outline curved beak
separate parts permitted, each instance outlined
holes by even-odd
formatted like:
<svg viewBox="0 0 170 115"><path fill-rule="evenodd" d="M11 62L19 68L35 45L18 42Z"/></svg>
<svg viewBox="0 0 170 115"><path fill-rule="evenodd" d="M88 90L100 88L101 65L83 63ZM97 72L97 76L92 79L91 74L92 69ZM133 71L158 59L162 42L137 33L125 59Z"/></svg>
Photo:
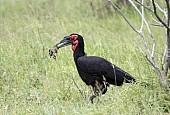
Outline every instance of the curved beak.
<svg viewBox="0 0 170 115"><path fill-rule="evenodd" d="M55 45L50 49L49 50L50 59L52 56L55 60L56 59L56 55L54 54L56 54L58 49L65 46L70 45L74 44L73 43L73 42L74 41L70 40L70 36L67 36L63 38L60 42Z"/></svg>
<svg viewBox="0 0 170 115"><path fill-rule="evenodd" d="M72 45L74 43L72 42L74 41L70 40L70 36L65 36L61 41L54 46L55 47L59 48L58 49L65 46Z"/></svg>

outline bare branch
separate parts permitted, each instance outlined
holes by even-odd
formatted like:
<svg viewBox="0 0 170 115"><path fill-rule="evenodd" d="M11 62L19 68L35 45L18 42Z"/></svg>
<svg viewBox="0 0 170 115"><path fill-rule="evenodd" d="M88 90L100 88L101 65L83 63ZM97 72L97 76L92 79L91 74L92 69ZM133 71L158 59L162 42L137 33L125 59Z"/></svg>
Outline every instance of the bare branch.
<svg viewBox="0 0 170 115"><path fill-rule="evenodd" d="M165 62L165 59L167 51L167 45L165 43L164 55L163 53L162 62L162 68L163 70L163 66Z"/></svg>
<svg viewBox="0 0 170 115"><path fill-rule="evenodd" d="M144 57L146 57L146 55L139 45L137 41L135 39L135 43L137 47Z"/></svg>
<svg viewBox="0 0 170 115"><path fill-rule="evenodd" d="M154 58L154 54L156 45L156 42L154 38L153 39L153 43L154 41L152 48L152 52L151 57Z"/></svg>
<svg viewBox="0 0 170 115"><path fill-rule="evenodd" d="M151 57L149 58L154 58L154 52L156 44L155 40L150 29L148 24L144 17L144 13L143 15L136 6L132 1L133 0L129 0L129 1L135 9L139 14L141 17L144 23L145 23L149 33L154 43L153 42L152 52L151 54L145 38L144 35L141 36L144 43L144 44L149 56Z"/></svg>
<svg viewBox="0 0 170 115"><path fill-rule="evenodd" d="M153 7L154 9L154 13L158 20L169 30L170 29L166 23L161 19L157 13L156 4L155 6L155 2L156 1L152 0Z"/></svg>
<svg viewBox="0 0 170 115"><path fill-rule="evenodd" d="M144 35L140 32L139 35L140 35L145 46L145 48L147 52L151 59L151 54L149 48L147 44L147 42Z"/></svg>
<svg viewBox="0 0 170 115"><path fill-rule="evenodd" d="M157 9L163 13L167 20L167 14L166 10L164 10L155 2L154 2ZM152 0L151 1L152 3Z"/></svg>
<svg viewBox="0 0 170 115"><path fill-rule="evenodd" d="M151 24L152 26L163 27L165 27L161 24Z"/></svg>
<svg viewBox="0 0 170 115"><path fill-rule="evenodd" d="M170 24L170 9L169 0L165 0L166 2L167 7L168 11L168 28ZM170 30L170 28L167 29Z"/></svg>
<svg viewBox="0 0 170 115"><path fill-rule="evenodd" d="M168 71L170 67L170 28L166 28L168 29L167 30L166 34L167 36L166 37L166 41L167 45L166 43L167 47L167 52L166 63L164 71L164 76L166 76L167 78ZM167 22L168 26L167 24L168 27L170 26L170 11L169 0L165 0L166 2L168 14L168 18Z"/></svg>
<svg viewBox="0 0 170 115"><path fill-rule="evenodd" d="M154 18L152 16L152 20L156 22L158 24L152 24L155 25L162 25L164 27L162 24L163 23L161 23Z"/></svg>
<svg viewBox="0 0 170 115"><path fill-rule="evenodd" d="M152 60L149 58L147 56L140 47L137 41L135 41L136 44L138 48L141 52L142 54L148 61L155 69L159 77L161 84L162 86L162 82L163 80L162 75L160 69L159 69L157 64L156 64L154 60Z"/></svg>
<svg viewBox="0 0 170 115"><path fill-rule="evenodd" d="M141 48L136 40L135 41L136 44L139 50L142 54L154 68L156 72L159 77L161 86L168 88L167 80L165 79L163 74L157 63L156 63L154 59L154 55L156 44L156 40L155 40L148 23L145 18L144 14L144 10L145 6L143 4L144 4L144 0L141 0L143 1L138 3L142 4L142 10L141 12L138 7L134 4L133 0L128 0L135 9L140 16L142 20L140 30L137 30L129 21L118 7L110 0L108 0L112 5L122 16L128 24L135 32L139 34L141 38L144 45L146 51L145 51ZM157 6L158 8L158 9L164 13L164 17L166 17L166 13L156 4L155 4L154 0L152 0L152 3L154 7L154 11L153 11L155 15L160 22L156 21L158 20L152 19L160 25L163 25L163 27L166 27L168 31L169 32L167 36L169 35L169 42L170 43L170 34L169 30L170 18L170 9L169 9L168 10L168 26L158 15L156 9ZM152 47L152 51L150 51L148 44L146 40L145 36L142 31L143 31L144 25L146 25L147 30L149 34L152 39L153 43ZM170 44L166 46L164 54L165 55L167 51L169 55L168 59L169 58L170 59ZM170 60L169 59L168 62L170 66L170 62ZM166 70L167 68L168 67L170 67L166 65ZM166 0L166 2L169 2L169 0ZM169 8L169 3L167 6ZM135 1L139 2L136 0L135 0ZM167 49L169 47L169 50ZM162 61L163 63L163 60Z"/></svg>
<svg viewBox="0 0 170 115"><path fill-rule="evenodd" d="M154 2L156 6L156 8L162 12L162 13L166 13L165 12L156 2Z"/></svg>
<svg viewBox="0 0 170 115"><path fill-rule="evenodd" d="M142 18L142 22L141 27L139 31L142 31L143 30L144 22L143 18ZM144 16L144 7L142 7L142 17L145 17ZM142 4L143 4L143 0L142 0Z"/></svg>
<svg viewBox="0 0 170 115"><path fill-rule="evenodd" d="M135 0L138 4L142 6L152 12L155 12L149 7L151 6L145 6L144 3L142 3L137 0Z"/></svg>
<svg viewBox="0 0 170 115"><path fill-rule="evenodd" d="M129 25L135 32L139 33L139 31L134 28L136 27L133 27L133 26L124 15L120 9L110 0L107 1L110 2L112 4L113 8L117 10L122 16Z"/></svg>
<svg viewBox="0 0 170 115"><path fill-rule="evenodd" d="M139 32L136 28L135 30L135 26L134 28L133 26L124 15L120 9L110 0L108 0L112 5L122 16L129 25L134 31L140 35L144 43L146 50L148 53L148 55L151 55L150 51L144 36L140 30ZM141 16L142 18L142 14L141 13L135 5L131 0L128 1L131 1L133 6L134 6L137 11ZM147 22L144 20L143 20L143 21ZM144 18L143 17L143 19L144 19Z"/></svg>

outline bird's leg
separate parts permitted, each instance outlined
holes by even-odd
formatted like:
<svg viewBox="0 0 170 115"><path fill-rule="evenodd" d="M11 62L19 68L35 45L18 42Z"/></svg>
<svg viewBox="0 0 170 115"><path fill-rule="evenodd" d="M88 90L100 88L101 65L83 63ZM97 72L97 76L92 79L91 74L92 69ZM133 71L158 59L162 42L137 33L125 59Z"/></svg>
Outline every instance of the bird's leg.
<svg viewBox="0 0 170 115"><path fill-rule="evenodd" d="M93 105L93 100L96 96L97 98L97 96L93 94L93 95L90 96L89 99Z"/></svg>
<svg viewBox="0 0 170 115"><path fill-rule="evenodd" d="M92 94L89 98L89 99L91 102L92 103L93 103L93 99L97 97L98 95L99 97L99 92L96 88L92 86L92 88L94 92L94 94Z"/></svg>
<svg viewBox="0 0 170 115"><path fill-rule="evenodd" d="M90 96L89 100L93 103L93 99L99 96L100 96L107 91L107 85L106 87L105 83L100 83L99 81L95 80L94 86L92 86L94 93L94 94Z"/></svg>
<svg viewBox="0 0 170 115"><path fill-rule="evenodd" d="M106 80L106 79L102 74L103 80L102 84L103 82L103 84L100 89L102 90L102 94L105 94L107 91L107 87L111 86L110 85Z"/></svg>
<svg viewBox="0 0 170 115"><path fill-rule="evenodd" d="M92 87L94 94L90 96L89 101L90 99L91 103L93 103L93 99L99 96L101 96L101 95L106 93L107 91L107 86L108 88L110 84L108 82L107 83L105 78L103 75L103 81L99 82L98 80L95 80L94 85Z"/></svg>

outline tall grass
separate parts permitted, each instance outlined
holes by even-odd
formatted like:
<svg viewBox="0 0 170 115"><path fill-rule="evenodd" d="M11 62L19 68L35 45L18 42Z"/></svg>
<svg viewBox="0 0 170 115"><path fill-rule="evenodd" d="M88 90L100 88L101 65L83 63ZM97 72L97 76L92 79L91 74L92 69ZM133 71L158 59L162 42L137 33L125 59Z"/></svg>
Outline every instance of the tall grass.
<svg viewBox="0 0 170 115"><path fill-rule="evenodd" d="M1 0L0 3L0 80L0 114L90 114L88 115L109 114L123 115L132 114L169 114L170 110L170 100L169 93L160 88L158 78L153 69L141 55L136 47L134 43L134 38L139 37L130 28L121 17L121 16L114 11L113 16L106 16L105 18L101 19L92 16L92 14L88 1L62 0L64 1L44 0L37 1L31 0L28 1L24 0ZM111 86L106 94L99 98L99 102L95 102L95 104L90 104L87 97L92 93L91 88L85 85L85 84L80 78L75 67L73 60L71 48L69 46L58 51L57 58L56 60L49 59L48 50L51 47L65 36L75 32L83 35L85 42L85 50L88 55L95 55L105 58L133 75L137 80L146 82L152 85L151 87L147 88L139 85L125 84L121 87ZM158 36L159 47L156 50L156 55L161 62L162 48L163 50L164 39L160 30L155 29L155 32ZM140 19L133 13L129 17L132 22L137 26L141 23L136 19Z"/></svg>

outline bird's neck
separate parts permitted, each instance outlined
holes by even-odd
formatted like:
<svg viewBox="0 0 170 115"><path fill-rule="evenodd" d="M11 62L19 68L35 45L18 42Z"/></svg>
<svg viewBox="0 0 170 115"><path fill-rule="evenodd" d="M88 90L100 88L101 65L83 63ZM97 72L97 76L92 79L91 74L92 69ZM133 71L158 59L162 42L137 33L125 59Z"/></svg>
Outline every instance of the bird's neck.
<svg viewBox="0 0 170 115"><path fill-rule="evenodd" d="M85 54L84 50L80 50L79 49L75 50L74 54L73 52L74 59L75 63L79 57L85 56Z"/></svg>

